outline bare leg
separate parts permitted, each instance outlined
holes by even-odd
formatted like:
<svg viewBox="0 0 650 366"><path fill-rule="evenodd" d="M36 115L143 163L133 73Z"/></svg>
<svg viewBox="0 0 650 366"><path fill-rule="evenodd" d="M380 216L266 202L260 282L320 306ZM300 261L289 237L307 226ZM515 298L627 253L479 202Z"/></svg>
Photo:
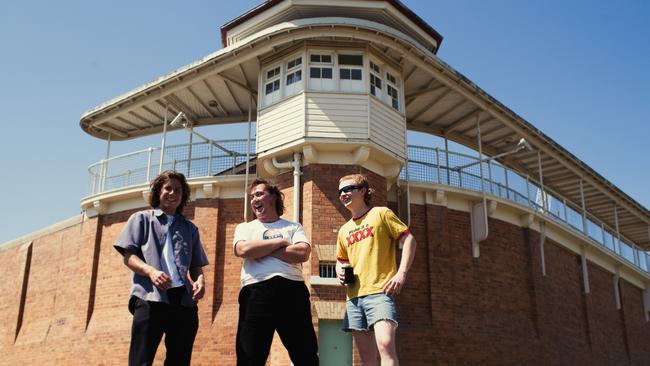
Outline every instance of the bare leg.
<svg viewBox="0 0 650 366"><path fill-rule="evenodd" d="M362 366L377 366L377 351L374 332L370 331L353 331L352 333L354 341L359 351Z"/></svg>
<svg viewBox="0 0 650 366"><path fill-rule="evenodd" d="M381 320L374 324L374 329L376 344L381 360L381 366L399 366L399 363L396 350L395 339L395 330L396 326L394 322L387 320Z"/></svg>

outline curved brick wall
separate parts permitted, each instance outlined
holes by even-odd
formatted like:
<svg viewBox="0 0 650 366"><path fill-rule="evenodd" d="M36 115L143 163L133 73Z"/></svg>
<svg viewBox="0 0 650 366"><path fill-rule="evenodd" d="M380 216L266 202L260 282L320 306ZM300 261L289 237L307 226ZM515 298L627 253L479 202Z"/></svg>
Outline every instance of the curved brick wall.
<svg viewBox="0 0 650 366"><path fill-rule="evenodd" d="M490 237L481 244L481 258L472 258L469 214L441 206L412 204L411 209L411 229L418 242L418 249L407 287L399 298L398 352L403 365L460 364L556 364L571 365L650 364L650 325L645 319L641 289L620 279L622 307L617 309L614 295L613 274L590 262L588 268L591 293L583 295L580 257L547 239L545 246L546 276L542 276L538 232L490 218ZM0 249L0 263L4 276L0 289L0 364L124 365L127 354L131 319L126 307L130 277L112 243L133 210L101 216L37 239L24 245ZM206 297L200 304L200 326L193 357L195 365L233 365L238 303L240 260L232 255L231 242L235 225L242 219L242 200L213 198L193 201L186 210L186 215L198 225L211 263L205 270L208 284ZM361 171L369 175L379 192L377 203L386 204L386 182L380 177L362 168L340 165L310 165L303 168L302 221L314 244L333 245L337 229L349 216L339 203L334 190L341 175ZM313 285L311 301L342 301L344 294L341 287ZM292 174L288 173L277 178L286 195L290 215ZM287 365L287 357L280 347L274 346L271 364ZM304 270L306 275L318 273L318 260L314 254ZM161 364L165 346L161 343L156 364ZM314 307L314 325L318 324L317 313Z"/></svg>

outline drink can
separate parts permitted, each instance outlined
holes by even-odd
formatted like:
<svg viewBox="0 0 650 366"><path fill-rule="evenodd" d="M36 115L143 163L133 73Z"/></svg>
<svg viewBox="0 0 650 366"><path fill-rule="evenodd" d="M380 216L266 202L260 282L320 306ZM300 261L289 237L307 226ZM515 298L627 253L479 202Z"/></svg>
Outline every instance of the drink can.
<svg viewBox="0 0 650 366"><path fill-rule="evenodd" d="M349 264L346 264L342 265L344 272L344 283L347 284L352 284L355 282L354 275L353 267Z"/></svg>

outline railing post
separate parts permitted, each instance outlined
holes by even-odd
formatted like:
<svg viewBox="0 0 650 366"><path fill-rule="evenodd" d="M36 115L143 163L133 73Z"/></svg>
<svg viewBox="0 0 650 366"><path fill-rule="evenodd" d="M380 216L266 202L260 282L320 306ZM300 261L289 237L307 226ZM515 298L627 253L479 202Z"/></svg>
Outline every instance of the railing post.
<svg viewBox="0 0 650 366"><path fill-rule="evenodd" d="M212 161L213 155L213 141L211 140L208 141L209 145L209 149L208 154L209 152L208 159L208 167L207 172L209 173L206 175L211 176Z"/></svg>
<svg viewBox="0 0 650 366"><path fill-rule="evenodd" d="M508 171L507 167L504 165L505 182L506 194L506 198L509 199L510 199L509 188Z"/></svg>
<svg viewBox="0 0 650 366"><path fill-rule="evenodd" d="M151 178L150 179L151 165L153 149L151 146L148 149L147 168L146 178L146 182L149 182Z"/></svg>
<svg viewBox="0 0 650 366"><path fill-rule="evenodd" d="M602 239L602 243L604 246L608 246L606 244L606 233L604 224L601 220L601 227Z"/></svg>
<svg viewBox="0 0 650 366"><path fill-rule="evenodd" d="M158 174L162 173L163 169L164 161L164 157L166 142L167 123L168 121L168 106L166 103L165 108L164 123L163 128L163 132L161 144L160 159L159 171Z"/></svg>
<svg viewBox="0 0 650 366"><path fill-rule="evenodd" d="M172 166L172 170L176 170L176 168L177 160L175 159L174 158Z"/></svg>
<svg viewBox="0 0 650 366"><path fill-rule="evenodd" d="M450 172L449 159L448 140L446 136L444 137L445 147L445 155L446 163L447 181L447 185L451 186L450 179Z"/></svg>
<svg viewBox="0 0 650 366"><path fill-rule="evenodd" d="M109 134L107 140L107 145L105 158L102 162L102 170L100 184L100 192L104 192L105 184L107 173L110 154L111 140L111 134Z"/></svg>
<svg viewBox="0 0 650 366"><path fill-rule="evenodd" d="M189 136L189 149L188 154L187 173L187 178L191 178L191 168L193 140L193 127L190 127Z"/></svg>
<svg viewBox="0 0 650 366"><path fill-rule="evenodd" d="M565 221L568 225L569 224L568 215L568 211L567 202L565 198L563 199L564 211L564 215Z"/></svg>
<svg viewBox="0 0 650 366"><path fill-rule="evenodd" d="M526 181L527 199L527 205L530 209L531 205L530 190L529 181L529 177L530 176L526 175Z"/></svg>
<svg viewBox="0 0 650 366"><path fill-rule="evenodd" d="M437 180L438 184L441 184L441 180L440 171L441 173L440 165L439 152L439 148L437 147L435 148L436 156L437 175Z"/></svg>
<svg viewBox="0 0 650 366"><path fill-rule="evenodd" d="M106 176L106 170L107 160L105 159L103 159L101 163L100 183L99 188L99 192L103 192L104 191Z"/></svg>
<svg viewBox="0 0 650 366"><path fill-rule="evenodd" d="M588 236L588 231L586 213L586 208L584 196L583 182L582 178L579 185L581 201L582 211L582 221L583 233Z"/></svg>
<svg viewBox="0 0 650 366"><path fill-rule="evenodd" d="M643 254L644 256L645 254L645 264L646 272L650 272L650 255L648 255L648 253L644 251ZM648 239L650 239L650 225L648 225Z"/></svg>
<svg viewBox="0 0 650 366"><path fill-rule="evenodd" d="M493 183L492 173L492 169L491 160L488 160L487 163L488 167L488 171L490 187L490 193L493 194L494 194Z"/></svg>
<svg viewBox="0 0 650 366"><path fill-rule="evenodd" d="M541 157L541 152L539 149L537 152L538 158L539 180L542 199L542 206L544 213L548 214L548 210L547 199L545 192L543 180L543 175Z"/></svg>
<svg viewBox="0 0 650 366"><path fill-rule="evenodd" d="M248 186L250 163L250 157L251 135L252 111L252 105L254 101L252 93L249 97L248 112L247 134L246 157L245 167L244 192L244 221L246 222L248 218L248 208L249 204L248 197ZM406 164L408 164L408 146L407 149L407 160ZM293 205L298 204L294 202ZM298 189L295 186L294 189Z"/></svg>
<svg viewBox="0 0 650 366"><path fill-rule="evenodd" d="M620 254L621 254L620 236L620 232L618 219L617 206L615 202L614 204L614 214L615 222L616 236L616 240L614 246L614 251ZM617 249L618 246L618 251Z"/></svg>
<svg viewBox="0 0 650 366"><path fill-rule="evenodd" d="M96 174L92 172L91 173L91 178L92 176L91 185L91 195L94 195L96 191Z"/></svg>

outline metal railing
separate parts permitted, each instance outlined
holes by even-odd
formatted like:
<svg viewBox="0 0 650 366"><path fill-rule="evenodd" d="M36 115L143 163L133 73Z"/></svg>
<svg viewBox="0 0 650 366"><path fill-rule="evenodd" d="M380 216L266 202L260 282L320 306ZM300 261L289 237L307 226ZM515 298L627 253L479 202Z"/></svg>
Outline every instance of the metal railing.
<svg viewBox="0 0 650 366"><path fill-rule="evenodd" d="M500 164L490 160L478 163L478 157L452 152L446 153L442 149L408 145L408 177L406 177L406 168L402 170L400 178L412 181L440 184L481 192L481 164L483 168L483 184L488 196L500 197L536 211L561 224L566 228L582 235L640 269L650 273L650 258L647 253L635 245L614 228L599 220L585 210L546 187L542 190L538 182L532 177L524 176ZM245 163L246 157L246 139L229 140L167 146L164 151L163 170L174 169L185 174L187 178L236 174L237 167ZM129 186L147 183L159 173L160 148L150 148L114 157L95 163L88 168L90 176L90 194L92 195ZM255 144L252 140L250 157L255 157Z"/></svg>
<svg viewBox="0 0 650 366"><path fill-rule="evenodd" d="M559 223L569 230L579 233L645 272L650 273L650 255L635 245L616 230L592 215L581 207L567 200L546 186L542 191L538 182L531 177L522 175L500 164L490 160L480 163L478 157L452 152L446 153L442 149L408 145L408 178L406 174L406 168L402 170L400 178L415 181L442 184L481 192L481 164L483 165L483 181L487 195L502 198L533 209ZM472 163L476 164L466 168L458 168Z"/></svg>
<svg viewBox="0 0 650 366"><path fill-rule="evenodd" d="M189 178L217 175L227 175L236 174L237 167L246 162L246 148L247 140L243 139L195 143L166 146L164 152L163 167L160 169L160 147L154 148L150 147L146 149L117 156L90 165L88 169L90 177L90 194L92 195L133 185L147 183L157 175L160 170L172 169L179 171ZM251 157L254 157L255 144L251 141Z"/></svg>

